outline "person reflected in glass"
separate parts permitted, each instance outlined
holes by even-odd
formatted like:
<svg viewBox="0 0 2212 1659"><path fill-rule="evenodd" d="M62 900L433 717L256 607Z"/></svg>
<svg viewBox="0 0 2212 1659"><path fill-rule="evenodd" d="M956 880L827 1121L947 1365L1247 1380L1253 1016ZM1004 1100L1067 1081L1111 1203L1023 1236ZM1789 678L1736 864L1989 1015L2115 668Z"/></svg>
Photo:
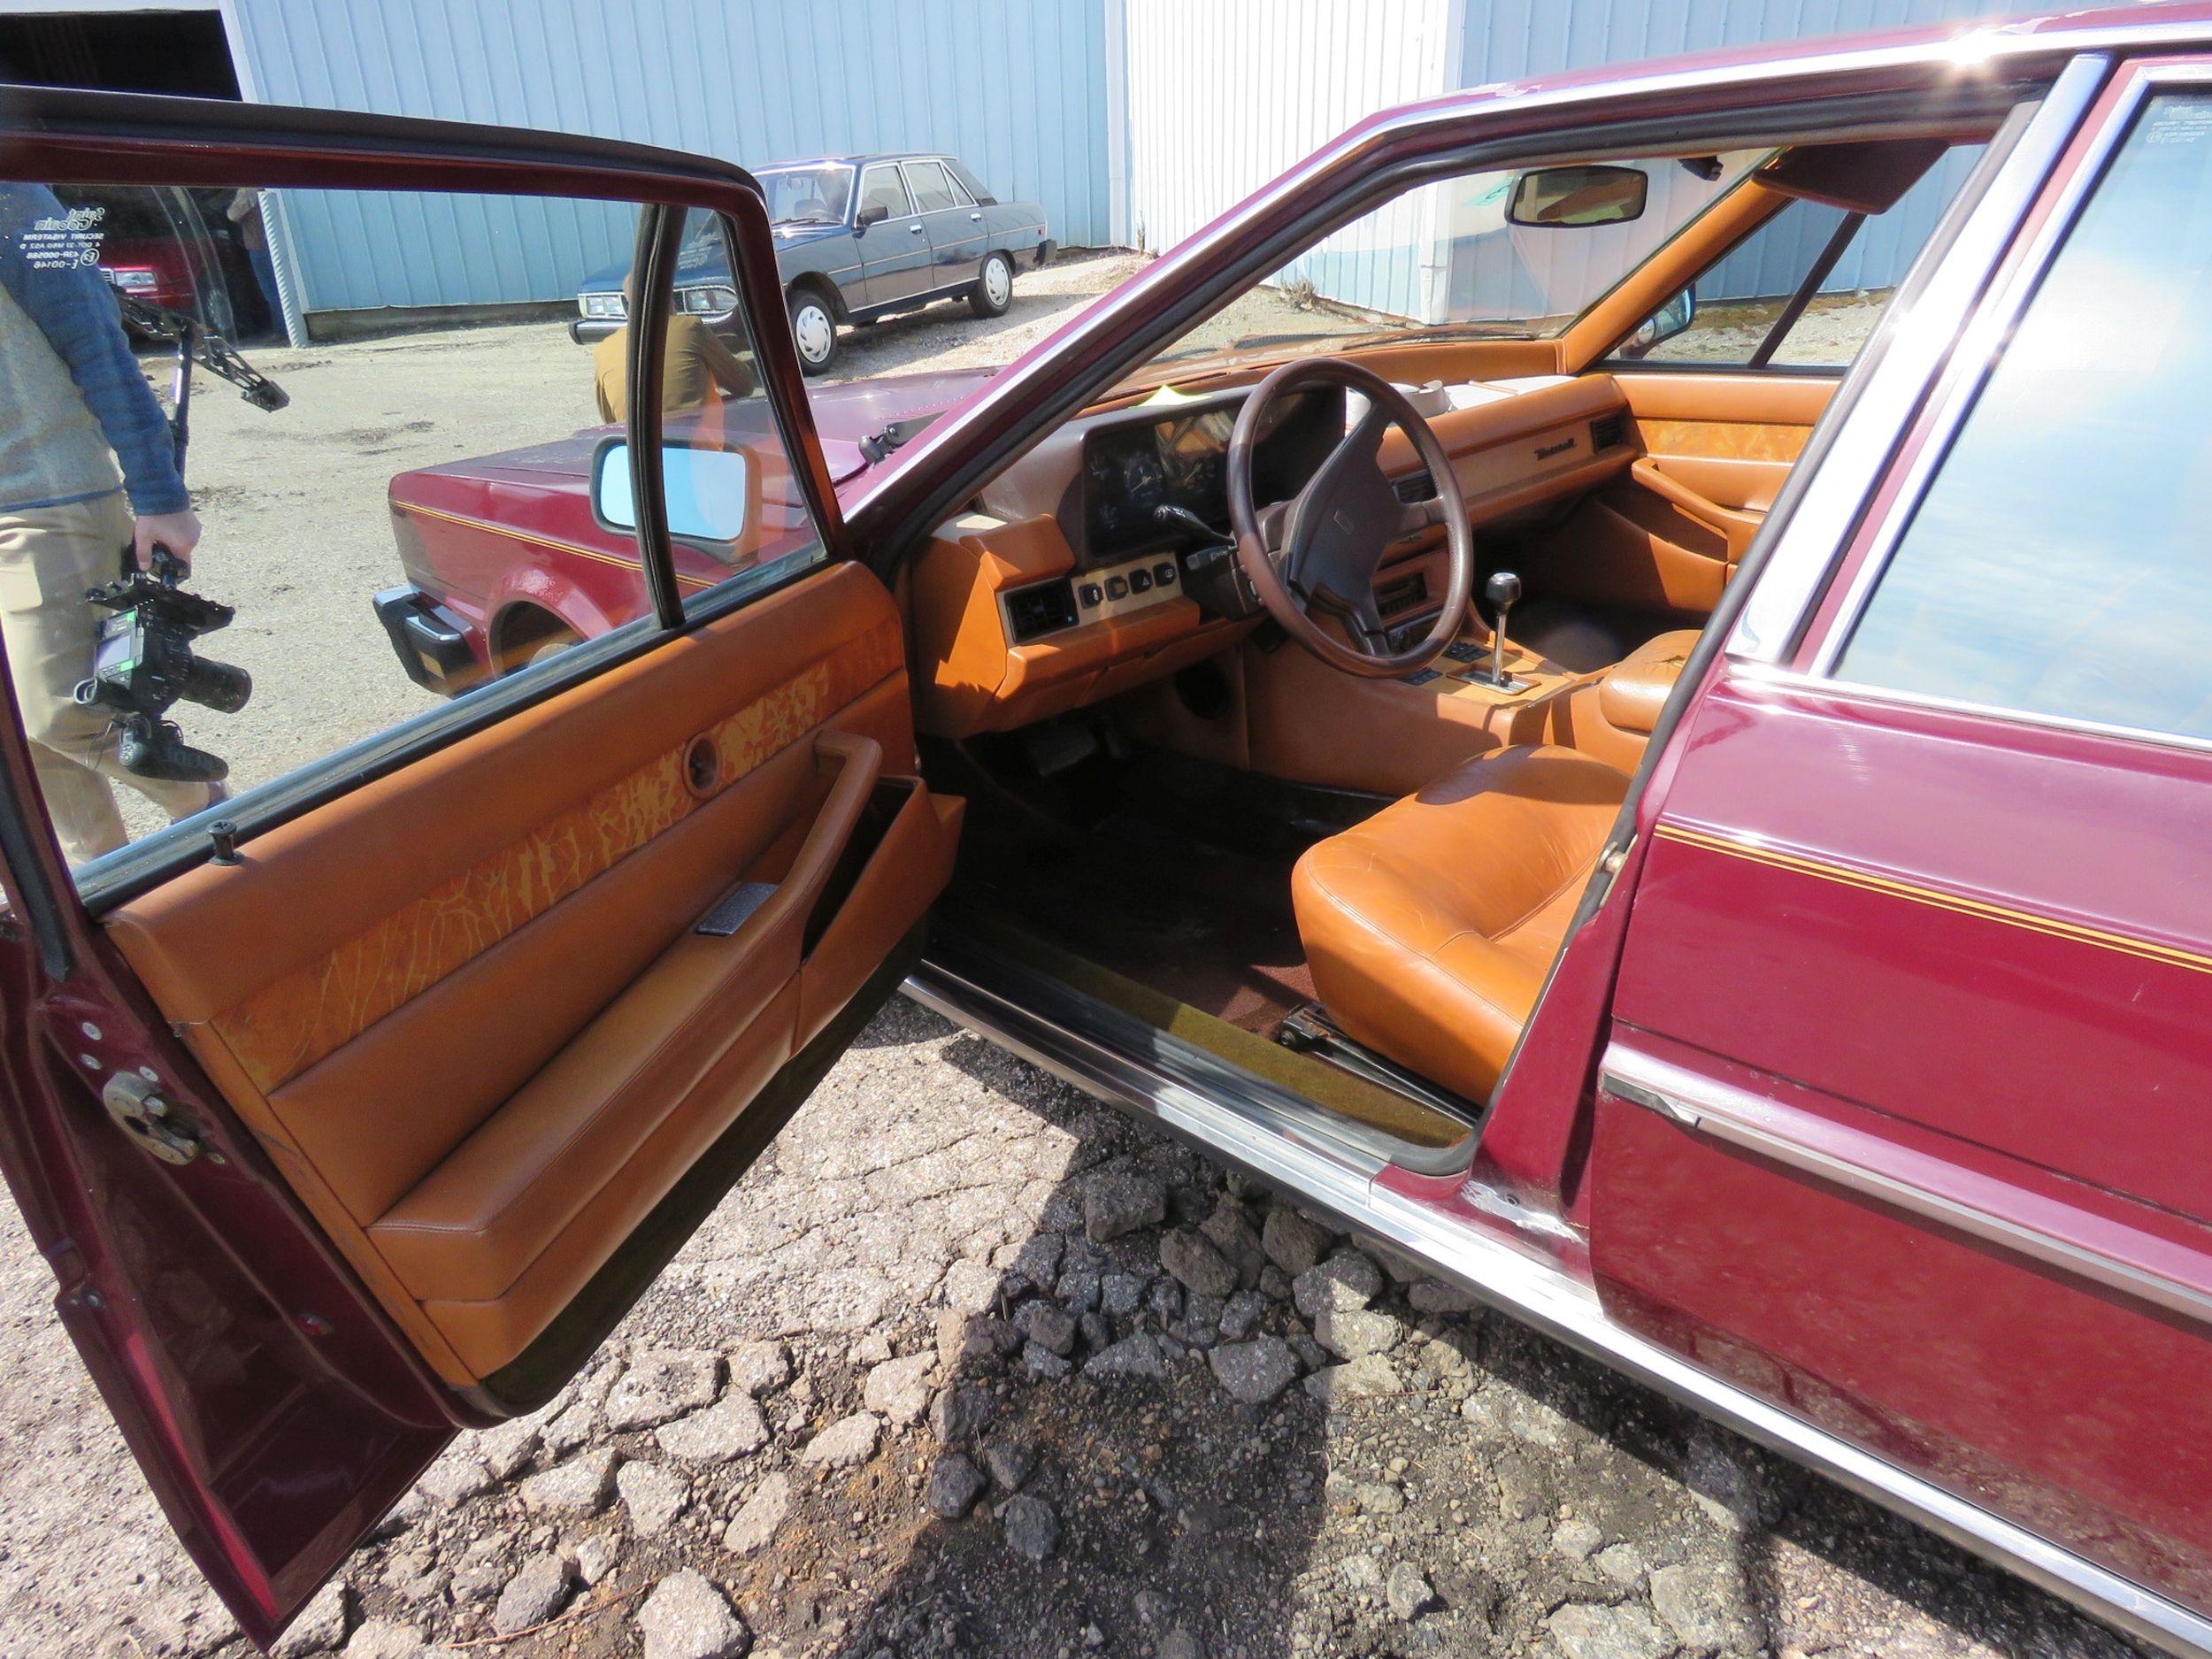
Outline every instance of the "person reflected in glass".
<svg viewBox="0 0 2212 1659"><path fill-rule="evenodd" d="M86 601L87 590L116 579L127 557L149 568L157 546L186 561L202 534L178 466L168 422L131 349L116 304L97 269L96 210L66 210L46 186L0 182L0 639L42 791L65 856L79 864L123 846L129 838L110 786L125 783L176 820L221 799L220 785L146 779L123 767L108 713L76 703L73 687L90 673L101 612Z"/></svg>

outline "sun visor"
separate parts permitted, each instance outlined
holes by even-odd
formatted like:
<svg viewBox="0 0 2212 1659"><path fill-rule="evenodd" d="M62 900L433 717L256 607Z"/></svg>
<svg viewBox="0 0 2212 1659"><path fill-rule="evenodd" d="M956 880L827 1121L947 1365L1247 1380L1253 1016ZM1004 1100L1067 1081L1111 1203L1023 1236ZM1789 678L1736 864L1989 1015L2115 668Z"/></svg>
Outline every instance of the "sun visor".
<svg viewBox="0 0 2212 1659"><path fill-rule="evenodd" d="M1756 173L1759 183L1786 196L1870 216L1886 211L1952 147L1949 141L1932 138L1901 138L1822 145L1801 145L1785 151Z"/></svg>

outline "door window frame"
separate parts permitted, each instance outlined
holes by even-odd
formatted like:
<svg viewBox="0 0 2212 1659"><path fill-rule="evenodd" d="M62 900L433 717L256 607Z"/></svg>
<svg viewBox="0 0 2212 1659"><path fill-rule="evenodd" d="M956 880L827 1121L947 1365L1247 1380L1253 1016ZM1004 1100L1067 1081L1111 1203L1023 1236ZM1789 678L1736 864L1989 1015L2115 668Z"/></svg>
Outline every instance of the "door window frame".
<svg viewBox="0 0 2212 1659"><path fill-rule="evenodd" d="M1801 638L1793 649L1767 658L1792 681L1880 703L1973 715L2018 726L2077 732L2198 752L2212 752L2211 739L1850 680L1838 671L1851 636L2024 316L2149 101L2162 92L2181 88L2212 96L2212 55L2141 58L2123 63L2074 130L2068 150L2026 216L2012 264L1960 332L1944 375L1905 435L1894 460L1870 492L1870 510L1801 615Z"/></svg>
<svg viewBox="0 0 2212 1659"><path fill-rule="evenodd" d="M949 189L946 193L949 199L943 207L925 207L921 205L920 191L912 174L922 167L935 167L941 179L950 185L951 176L940 159L933 157L915 157L902 160L899 166L917 217L954 211L961 205L956 195Z"/></svg>
<svg viewBox="0 0 2212 1659"><path fill-rule="evenodd" d="M749 582L741 572L685 609L661 602L677 591L660 475L658 396L634 400L626 433L633 448L640 569L653 604L646 614L523 674L498 680L306 764L180 824L164 827L72 872L55 849L43 806L27 797L0 803L0 841L12 849L46 849L55 858L13 859L25 913L35 923L98 916L211 859L211 824L229 819L238 845L584 682L852 553L852 544L807 406L803 380L784 315L764 195L749 173L726 164L612 141L527 134L422 119L25 88L0 118L9 176L53 184L146 183L276 189L378 190L566 197L625 204L640 209L639 268L654 276L648 251L657 236L667 244L637 321L656 376L664 320L672 311L675 242L686 213L715 212L729 239L739 303L779 434L823 546L822 558ZM65 960L82 942L45 938L41 947ZM49 892L31 892L41 872Z"/></svg>
<svg viewBox="0 0 2212 1659"><path fill-rule="evenodd" d="M869 178L872 173L887 173L896 180L906 199L906 205L902 210L887 214L887 220L920 217L914 207L913 194L906 180L902 164L896 160L867 164L861 168L856 188L855 217L868 205Z"/></svg>

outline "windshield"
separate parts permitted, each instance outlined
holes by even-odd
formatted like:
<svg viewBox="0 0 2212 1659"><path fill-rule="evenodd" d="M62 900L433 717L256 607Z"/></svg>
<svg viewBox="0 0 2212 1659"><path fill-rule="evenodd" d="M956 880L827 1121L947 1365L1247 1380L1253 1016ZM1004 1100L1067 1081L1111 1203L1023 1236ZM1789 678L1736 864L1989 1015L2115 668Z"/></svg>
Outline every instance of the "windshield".
<svg viewBox="0 0 2212 1659"><path fill-rule="evenodd" d="M1518 172L1474 173L1417 187L1332 234L1190 331L1153 360L1164 361L1315 340L1343 340L1400 333L1530 340L1554 336L1736 183L1769 152L1746 150L1714 157L1625 161L1648 179L1644 211L1624 224L1536 227L1509 223L1506 213Z"/></svg>
<svg viewBox="0 0 2212 1659"><path fill-rule="evenodd" d="M767 211L772 224L841 223L845 217L852 180L852 169L841 165L823 165L762 171L756 175L766 196Z"/></svg>

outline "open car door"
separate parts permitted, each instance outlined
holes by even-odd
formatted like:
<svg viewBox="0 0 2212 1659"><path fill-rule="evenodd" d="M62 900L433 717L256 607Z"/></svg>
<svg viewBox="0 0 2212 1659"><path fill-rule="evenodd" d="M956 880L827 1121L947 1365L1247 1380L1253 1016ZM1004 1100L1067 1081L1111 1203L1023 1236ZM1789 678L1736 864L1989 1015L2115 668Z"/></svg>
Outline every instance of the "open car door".
<svg viewBox="0 0 2212 1659"><path fill-rule="evenodd" d="M273 364L292 406L272 415L203 393L191 460L207 521L198 572L252 624L208 641L252 672L255 703L234 716L157 707L147 728L188 773L157 780L59 724L52 672L42 681L11 598L0 837L7 870L0 1164L59 1284L57 1308L174 1525L248 1635L268 1641L455 1432L541 1404L575 1371L902 978L951 863L960 811L917 777L902 637L889 594L849 557L787 334L758 190L735 168L626 145L393 119L41 91L0 105L0 172L34 211L13 227L33 323L91 303L59 277L97 262L98 217L68 204L74 186L188 188L216 212L289 230L270 310L438 303L439 336ZM634 337L588 353L547 322L470 332L488 304L563 298L609 250L636 261ZM726 318L669 319L670 278L688 213L718 216L741 293ZM55 523L0 513L12 552L37 565L49 629L80 626ZM132 514L113 495L66 504L87 557L111 575ZM411 249L405 296L349 255L397 237ZM234 748L228 800L189 774L201 744ZM102 789L120 784L129 827L178 821L106 846ZM441 703L411 650L475 690ZM390 606L391 539L422 588ZM330 364L349 365L318 426L314 386ZM118 450L141 520L142 460ZM259 518L235 503L259 490L283 499Z"/></svg>

